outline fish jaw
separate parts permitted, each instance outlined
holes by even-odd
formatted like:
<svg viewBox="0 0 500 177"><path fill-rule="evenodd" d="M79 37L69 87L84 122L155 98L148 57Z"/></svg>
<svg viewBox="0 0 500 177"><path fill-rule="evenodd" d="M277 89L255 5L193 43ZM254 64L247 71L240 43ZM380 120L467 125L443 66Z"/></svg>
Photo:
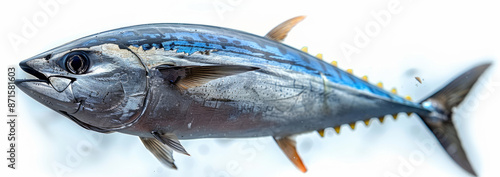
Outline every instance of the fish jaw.
<svg viewBox="0 0 500 177"><path fill-rule="evenodd" d="M37 101L46 106L58 112L75 113L79 108L79 102L75 98L71 88L72 79L63 77L59 77L55 76L48 77L32 67L31 64L39 62L43 62L44 58L40 59L29 59L24 61L20 63L20 67L26 72L36 77L38 79L17 79L15 82L16 86L28 95L33 98Z"/></svg>

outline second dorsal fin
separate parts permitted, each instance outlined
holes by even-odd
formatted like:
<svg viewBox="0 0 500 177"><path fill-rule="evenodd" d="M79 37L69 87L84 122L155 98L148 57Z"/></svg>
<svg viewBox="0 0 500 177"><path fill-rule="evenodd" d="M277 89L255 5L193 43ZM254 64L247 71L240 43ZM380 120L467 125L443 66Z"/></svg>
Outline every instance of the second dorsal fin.
<svg viewBox="0 0 500 177"><path fill-rule="evenodd" d="M284 40L290 30L297 24L305 18L305 16L299 16L292 18L280 24L267 33L265 36L267 38L280 42Z"/></svg>

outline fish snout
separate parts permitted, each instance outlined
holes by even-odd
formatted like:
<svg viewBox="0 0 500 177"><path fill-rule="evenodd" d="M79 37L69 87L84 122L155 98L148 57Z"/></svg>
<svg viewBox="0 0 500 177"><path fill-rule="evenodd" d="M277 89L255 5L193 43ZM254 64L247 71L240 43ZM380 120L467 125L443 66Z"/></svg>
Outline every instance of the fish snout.
<svg viewBox="0 0 500 177"><path fill-rule="evenodd" d="M27 73L39 79L43 80L47 80L47 77L43 74L40 71L36 70L27 63L30 62L30 63L34 60L32 59L28 59L19 63L20 68Z"/></svg>
<svg viewBox="0 0 500 177"><path fill-rule="evenodd" d="M74 113L78 110L79 104L76 100L72 91L71 84L73 81L73 79L65 77L56 76L52 76L48 77L39 70L34 68L39 66L38 62L43 62L44 58L40 59L31 59L25 60L19 63L20 68L27 73L37 78L35 79L18 79L14 82L16 86L28 95L44 105L54 110L58 111L62 111L70 113Z"/></svg>

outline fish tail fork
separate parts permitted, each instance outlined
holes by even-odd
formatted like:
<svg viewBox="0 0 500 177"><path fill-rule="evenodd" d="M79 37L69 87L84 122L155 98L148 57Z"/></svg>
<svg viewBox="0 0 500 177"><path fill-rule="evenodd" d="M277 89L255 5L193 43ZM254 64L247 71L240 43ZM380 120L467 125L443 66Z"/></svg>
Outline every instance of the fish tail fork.
<svg viewBox="0 0 500 177"><path fill-rule="evenodd" d="M466 155L453 123L453 116L452 108L458 106L464 99L478 79L482 74L491 64L487 63L473 68L467 71L452 81L450 83L434 94L421 102L422 106L431 112L428 114L419 113L419 115L427 126L436 137L442 146L454 161L465 170L471 174L477 176L470 163Z"/></svg>

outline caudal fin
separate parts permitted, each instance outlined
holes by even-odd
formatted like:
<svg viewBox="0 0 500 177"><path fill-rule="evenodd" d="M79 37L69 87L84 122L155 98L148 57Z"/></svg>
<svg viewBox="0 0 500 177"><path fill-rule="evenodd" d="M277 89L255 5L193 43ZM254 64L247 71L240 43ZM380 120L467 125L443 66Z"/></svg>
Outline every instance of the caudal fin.
<svg viewBox="0 0 500 177"><path fill-rule="evenodd" d="M466 155L453 123L453 116L452 108L458 106L464 99L483 72L492 64L488 63L473 68L462 74L436 93L421 102L422 106L433 111L429 114L425 115L419 115L434 135L436 136L440 143L453 160L465 170L476 177L476 174L471 165Z"/></svg>

